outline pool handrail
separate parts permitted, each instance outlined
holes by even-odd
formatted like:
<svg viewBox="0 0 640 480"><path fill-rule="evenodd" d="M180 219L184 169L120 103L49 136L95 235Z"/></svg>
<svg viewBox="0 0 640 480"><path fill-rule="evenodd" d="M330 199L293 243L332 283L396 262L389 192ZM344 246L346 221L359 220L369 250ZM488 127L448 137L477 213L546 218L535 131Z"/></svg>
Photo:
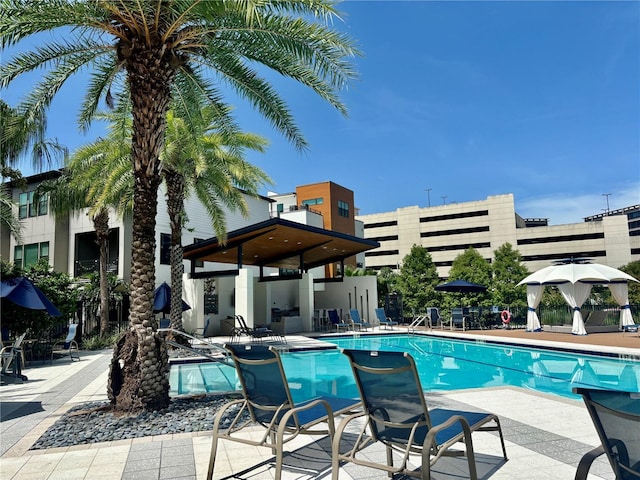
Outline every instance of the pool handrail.
<svg viewBox="0 0 640 480"><path fill-rule="evenodd" d="M223 363L227 365L231 364L231 358L229 352L221 345L209 342L200 338L195 337L185 332L170 328L160 328L156 331L161 334L172 333L175 335L184 337L198 345L202 345L202 348L193 348L172 340L165 338L165 342L171 346L185 350L208 359L215 362ZM217 356L211 354L206 351L213 351L217 352Z"/></svg>

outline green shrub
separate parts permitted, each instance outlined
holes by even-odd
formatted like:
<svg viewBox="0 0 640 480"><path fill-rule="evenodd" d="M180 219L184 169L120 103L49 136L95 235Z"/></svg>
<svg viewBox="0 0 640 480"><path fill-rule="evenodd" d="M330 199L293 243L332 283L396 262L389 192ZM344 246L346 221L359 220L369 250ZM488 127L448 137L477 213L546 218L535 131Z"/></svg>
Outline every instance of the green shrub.
<svg viewBox="0 0 640 480"><path fill-rule="evenodd" d="M112 348L121 334L121 331L117 331L107 336L103 337L97 334L88 336L83 339L82 345L83 349L88 350L99 350L107 348Z"/></svg>

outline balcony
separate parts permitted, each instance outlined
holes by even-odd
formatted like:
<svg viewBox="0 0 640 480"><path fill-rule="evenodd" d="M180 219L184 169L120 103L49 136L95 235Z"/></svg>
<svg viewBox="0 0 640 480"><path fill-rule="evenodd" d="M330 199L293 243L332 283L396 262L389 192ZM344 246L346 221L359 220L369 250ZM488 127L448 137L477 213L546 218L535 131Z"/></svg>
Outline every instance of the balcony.
<svg viewBox="0 0 640 480"><path fill-rule="evenodd" d="M77 260L74 263L74 277L78 277L85 276L91 273L98 273L99 269L99 260L100 259L96 258L89 259ZM118 274L118 263L119 259L117 258L110 258L107 263L107 270L109 273Z"/></svg>

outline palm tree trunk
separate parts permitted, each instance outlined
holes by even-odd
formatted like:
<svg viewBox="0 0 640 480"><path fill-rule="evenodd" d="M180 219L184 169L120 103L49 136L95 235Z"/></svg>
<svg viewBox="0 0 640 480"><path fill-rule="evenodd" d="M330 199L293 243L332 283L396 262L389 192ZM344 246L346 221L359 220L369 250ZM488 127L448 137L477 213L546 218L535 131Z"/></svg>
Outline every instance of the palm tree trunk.
<svg viewBox="0 0 640 480"><path fill-rule="evenodd" d="M166 169L163 173L167 190L167 212L169 217L171 232L170 261L171 263L171 283L172 291L170 311L170 327L178 331L184 331L182 320L182 281L184 268L183 263L183 249L181 241L182 235L182 228L184 221L184 196L185 184L184 177L173 169ZM168 337L179 343L188 343L185 337L170 334Z"/></svg>
<svg viewBox="0 0 640 480"><path fill-rule="evenodd" d="M157 209L157 192L160 181L159 168L159 156L163 143L166 124L166 114L170 100L170 87L174 73L164 49L139 43L122 49L119 53L123 55L131 94L133 120L132 149L132 158L134 174L134 197L130 302L130 327L115 345L110 371L108 395L114 409L118 411L152 410L165 408L169 403L168 358L164 341L157 333L157 324L153 312L153 294L155 286L155 255L156 247L155 228ZM128 49L136 50L132 55Z"/></svg>
<svg viewBox="0 0 640 480"><path fill-rule="evenodd" d="M93 218L94 227L96 232L96 240L99 247L99 274L100 296L100 335L105 337L108 332L109 318L109 296L107 274L108 240L109 232L109 214L107 208L102 208Z"/></svg>

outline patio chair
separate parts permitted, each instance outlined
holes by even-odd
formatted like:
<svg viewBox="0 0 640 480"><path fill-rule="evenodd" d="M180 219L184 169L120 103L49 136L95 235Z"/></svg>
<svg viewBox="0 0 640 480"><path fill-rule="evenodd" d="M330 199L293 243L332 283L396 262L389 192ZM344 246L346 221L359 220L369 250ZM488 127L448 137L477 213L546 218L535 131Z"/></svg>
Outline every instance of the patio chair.
<svg viewBox="0 0 640 480"><path fill-rule="evenodd" d="M605 453L614 472L616 480L640 480L640 393L635 393L584 388L573 388L574 393L581 394L602 443L602 444L584 455L580 461L575 478L577 480L587 479L590 467L595 459Z"/></svg>
<svg viewBox="0 0 640 480"><path fill-rule="evenodd" d="M286 342L284 336L275 333L267 327L258 327L252 328L248 326L243 316L241 315L235 315L236 319L240 325L236 330L236 332L232 332L232 336L236 336L239 337L243 335L249 336L252 341L256 340L261 343L265 337L271 337L279 341Z"/></svg>
<svg viewBox="0 0 640 480"><path fill-rule="evenodd" d="M346 332L347 331L349 330L350 326L348 323L342 322L340 318L339 317L337 310L333 309L332 310L328 310L328 318L332 325L336 327L336 331L339 332L341 328L344 328Z"/></svg>
<svg viewBox="0 0 640 480"><path fill-rule="evenodd" d="M64 356L69 355L72 362L75 360L79 361L79 349L77 341L75 340L78 324L70 324L67 336L63 341L55 343L52 348L51 360L53 361L55 355L60 355Z"/></svg>
<svg viewBox="0 0 640 480"><path fill-rule="evenodd" d="M428 409L414 360L408 353L398 352L354 350L342 350L350 362L362 400L364 411L346 417L337 428L332 447L332 479L338 480L340 460L385 471L391 477L397 473L431 479L430 469L442 455L458 456L466 454L470 479L478 479L472 440L472 431L498 431L505 461L507 456L500 424L498 417L490 413L453 410L438 408ZM372 456L361 450L379 441L386 447L386 464L373 461ZM355 440L355 444L350 438L348 450L342 453L340 449L343 435L347 430ZM416 464L421 465L421 471L417 472L408 465L410 454L421 455ZM459 442L465 442L465 452L449 449ZM360 420L359 432L355 432L349 425L356 419ZM398 465L394 465L393 451L400 452L401 459Z"/></svg>
<svg viewBox="0 0 640 480"><path fill-rule="evenodd" d="M429 323L429 328L434 328L438 327L444 330L445 323L448 323L440 316L439 309L435 307L427 307L427 320Z"/></svg>
<svg viewBox="0 0 640 480"><path fill-rule="evenodd" d="M453 308L451 312L451 319L450 328L451 330L461 328L464 332L467 328L468 316L468 309L464 308Z"/></svg>
<svg viewBox="0 0 640 480"><path fill-rule="evenodd" d="M360 399L351 399L328 397L321 397L297 403L293 401L279 354L274 348L261 345L224 345L233 358L242 390L243 398L229 402L218 410L214 420L212 444L208 469L207 480L212 480L219 440L228 440L250 445L270 448L275 455L276 465L274 476L276 480L280 480L283 463L283 453L284 445L301 434L319 435L334 434L334 416L354 411L360 407ZM253 429L244 436L240 432L245 426L257 424L265 429L259 434Z"/></svg>
<svg viewBox="0 0 640 480"><path fill-rule="evenodd" d="M372 325L368 322L362 320L359 313L358 309L349 309L349 313L354 329L362 330L363 328L365 331L369 328L372 328Z"/></svg>
<svg viewBox="0 0 640 480"><path fill-rule="evenodd" d="M214 323L210 317L206 317L204 325L202 328L197 328L194 334L195 338L209 338L214 336Z"/></svg>
<svg viewBox="0 0 640 480"><path fill-rule="evenodd" d="M392 320L388 317L386 315L384 308L376 308L375 311L377 319L380 325L385 327L386 330L387 326L389 329L393 330L393 326L398 324L398 322Z"/></svg>
<svg viewBox="0 0 640 480"><path fill-rule="evenodd" d="M0 349L0 360L2 364L1 371L2 374L7 374L10 370L14 376L21 376L22 365L24 364L24 354L22 348L22 344L26 335L26 332L14 339L13 344L5 346Z"/></svg>

